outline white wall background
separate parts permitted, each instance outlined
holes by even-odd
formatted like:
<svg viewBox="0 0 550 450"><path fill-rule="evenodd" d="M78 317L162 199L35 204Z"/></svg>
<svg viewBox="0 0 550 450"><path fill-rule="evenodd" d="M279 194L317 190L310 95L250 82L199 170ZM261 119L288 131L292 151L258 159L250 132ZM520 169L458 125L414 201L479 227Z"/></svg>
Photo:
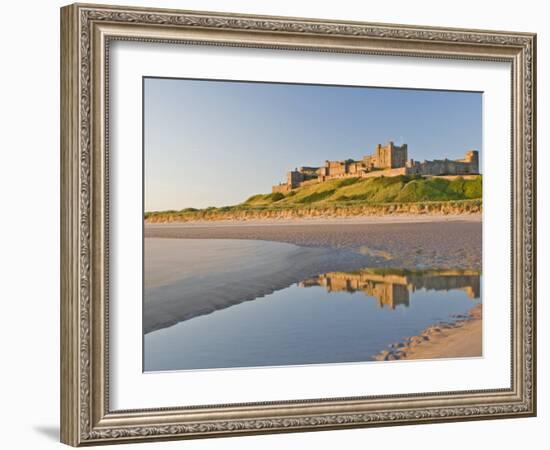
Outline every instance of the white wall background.
<svg viewBox="0 0 550 450"><path fill-rule="evenodd" d="M37 449L62 448L58 441L59 394L59 65L59 8L64 2L44 1L9 2L2 7L0 93L1 132L0 137L0 196L2 203L0 245L2 324L0 328L2 360L0 376L0 412L2 420L2 448L13 449L24 448ZM550 212L544 194L550 191L549 177L545 177L542 168L550 165L548 134L544 126L550 119L550 98L547 82L550 76L550 33L547 29L548 13L544 3L533 0L484 2L468 0L457 2L394 0L390 2L363 2L348 0L325 2L309 2L305 0L182 0L134 1L117 3L148 6L396 23L530 31L538 33L538 80L539 253L539 414L537 418L307 433L150 444L143 444L138 448L237 449L276 448L383 448L462 449L470 446L508 449L528 447L539 449L549 427L548 354L549 331L545 325L550 309L545 303L549 290L543 283L550 263L544 257L550 249L548 235L539 230L549 229Z"/></svg>

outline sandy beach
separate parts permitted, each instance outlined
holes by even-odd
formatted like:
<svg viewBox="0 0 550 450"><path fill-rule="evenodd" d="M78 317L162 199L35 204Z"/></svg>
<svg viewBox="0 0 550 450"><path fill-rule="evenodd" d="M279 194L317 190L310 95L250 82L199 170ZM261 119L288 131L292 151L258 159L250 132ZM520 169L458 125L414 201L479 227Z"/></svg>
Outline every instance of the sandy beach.
<svg viewBox="0 0 550 450"><path fill-rule="evenodd" d="M376 355L374 359L381 361L388 360L402 360L471 357L482 357L482 304L474 306L467 316L451 324L447 323L439 323L429 327L416 336L410 337L401 342L391 344L389 348Z"/></svg>
<svg viewBox="0 0 550 450"><path fill-rule="evenodd" d="M265 222L261 221L246 222L156 224L145 224L145 238L198 239L239 239L281 242L307 247L319 247L348 250L370 256L376 266L397 266L403 268L423 268L427 267L481 269L481 253L482 229L481 216L441 216L437 217L411 216L412 217L380 218L374 221L372 217L344 219L309 219Z"/></svg>

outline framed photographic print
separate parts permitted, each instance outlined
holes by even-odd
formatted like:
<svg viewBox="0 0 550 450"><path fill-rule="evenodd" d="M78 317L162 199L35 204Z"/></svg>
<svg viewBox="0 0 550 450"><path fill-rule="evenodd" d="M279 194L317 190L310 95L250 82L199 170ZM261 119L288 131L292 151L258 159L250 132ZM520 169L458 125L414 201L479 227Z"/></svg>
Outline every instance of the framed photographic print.
<svg viewBox="0 0 550 450"><path fill-rule="evenodd" d="M62 175L61 440L72 446L157 440L531 416L536 414L535 259L536 35L529 33L458 29L77 4L61 8L61 169Z"/></svg>

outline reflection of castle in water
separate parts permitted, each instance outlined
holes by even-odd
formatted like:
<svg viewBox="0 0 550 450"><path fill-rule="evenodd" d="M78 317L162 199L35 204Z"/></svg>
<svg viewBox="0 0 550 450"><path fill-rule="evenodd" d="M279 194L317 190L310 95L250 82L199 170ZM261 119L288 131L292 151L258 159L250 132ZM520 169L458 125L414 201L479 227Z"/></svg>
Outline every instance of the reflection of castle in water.
<svg viewBox="0 0 550 450"><path fill-rule="evenodd" d="M463 290L469 298L476 299L480 297L480 272L472 270L422 270L415 271L396 269L364 269L353 272L330 272L302 281L298 286L303 287L322 286L329 292L355 292L362 291L368 296L376 298L380 307L388 307L394 310L397 305L409 306L409 293L419 289L448 291L458 289Z"/></svg>

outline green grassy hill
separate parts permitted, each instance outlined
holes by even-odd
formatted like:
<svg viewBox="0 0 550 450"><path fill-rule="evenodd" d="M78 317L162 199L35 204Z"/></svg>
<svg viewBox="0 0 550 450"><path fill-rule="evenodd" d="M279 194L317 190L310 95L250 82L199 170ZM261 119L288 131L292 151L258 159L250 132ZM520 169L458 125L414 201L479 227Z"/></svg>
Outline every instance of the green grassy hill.
<svg viewBox="0 0 550 450"><path fill-rule="evenodd" d="M152 223L156 222L160 223L178 221L211 220L222 220L279 219L301 217L340 217L374 215L413 214L476 214L481 212L482 204L482 176L463 178L424 178L420 176L398 176L361 179L355 178L332 180L295 189L287 193L256 194L238 205L200 209L188 208L177 211L145 212L145 220Z"/></svg>
<svg viewBox="0 0 550 450"><path fill-rule="evenodd" d="M370 203L399 203L480 199L482 195L482 182L481 175L469 180L459 177L454 179L440 178L424 178L420 176L403 176L369 178L365 179L357 178L336 179L295 189L286 194L278 193L255 195L246 200L243 205L254 206L277 206L318 205Z"/></svg>

